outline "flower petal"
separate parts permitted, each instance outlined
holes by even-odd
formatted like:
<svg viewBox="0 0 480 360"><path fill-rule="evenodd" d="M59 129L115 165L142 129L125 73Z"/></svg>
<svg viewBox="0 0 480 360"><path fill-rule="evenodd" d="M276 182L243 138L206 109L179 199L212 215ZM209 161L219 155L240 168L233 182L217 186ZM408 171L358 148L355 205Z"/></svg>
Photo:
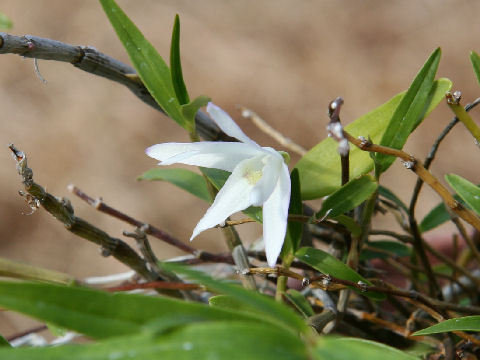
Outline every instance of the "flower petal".
<svg viewBox="0 0 480 360"><path fill-rule="evenodd" d="M234 169L232 173L218 193L212 205L207 211L203 217L196 226L190 239L191 240L204 230L211 228L225 221L227 217L252 205L250 194L254 185L244 176L246 169L256 165L259 159L248 159L243 161Z"/></svg>
<svg viewBox="0 0 480 360"><path fill-rule="evenodd" d="M252 190L251 196L253 205L258 206L262 205L270 196L274 190L278 181L282 169L283 159L278 153L274 153L277 155L272 154L268 154L261 159L263 163L262 170L262 176L258 182L257 182Z"/></svg>
<svg viewBox="0 0 480 360"><path fill-rule="evenodd" d="M244 143L254 145L259 148L259 145L249 138L240 128L228 114L222 109L211 102L209 102L206 109L209 114L215 122L221 129L224 132L228 135L237 139Z"/></svg>
<svg viewBox="0 0 480 360"><path fill-rule="evenodd" d="M146 149L147 155L160 161L159 165L168 165L177 163L221 169L227 171L232 171L243 160L257 156L262 152L258 148L245 143L223 142L199 142L195 143L167 143L154 145Z"/></svg>
<svg viewBox="0 0 480 360"><path fill-rule="evenodd" d="M274 267L282 248L286 232L288 220L288 211L290 198L291 186L289 173L287 165L282 162L282 169L276 186L274 190L263 206L263 239L264 239L267 261L270 267Z"/></svg>

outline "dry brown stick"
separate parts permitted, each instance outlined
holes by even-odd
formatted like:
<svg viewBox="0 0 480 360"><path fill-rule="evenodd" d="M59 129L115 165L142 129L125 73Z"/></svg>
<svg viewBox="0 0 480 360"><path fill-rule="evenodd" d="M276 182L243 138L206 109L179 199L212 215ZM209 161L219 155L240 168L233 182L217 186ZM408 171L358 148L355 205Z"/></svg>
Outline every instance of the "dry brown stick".
<svg viewBox="0 0 480 360"><path fill-rule="evenodd" d="M422 163L412 156L403 151L374 144L364 138L355 138L344 131L344 136L352 143L360 149L365 151L381 153L397 157L403 160L406 168L411 170L434 190L440 196L450 209L453 212L477 229L480 229L480 218L472 211L464 207L462 204L455 200L448 190L424 167ZM413 237L414 241L413 244L416 249L429 280L428 282L430 291L430 295L435 295L440 298L443 296L439 285L433 273L433 271L426 255L421 236L419 232L418 227L415 220L410 218L412 226Z"/></svg>
<svg viewBox="0 0 480 360"><path fill-rule="evenodd" d="M241 106L240 108L242 116L249 119L263 132L268 135L275 140L281 145L287 149L301 156L305 155L307 152L307 150L290 139L284 136L283 134L276 130L271 126L257 114L251 110Z"/></svg>
<svg viewBox="0 0 480 360"><path fill-rule="evenodd" d="M474 283L480 286L480 279L473 277L469 271L463 267L457 264L452 260L431 246L428 242L424 241L423 245L426 249L430 253L440 260L444 262L451 267L451 268L465 276ZM370 231L370 235L383 235L390 236L402 242L406 243L413 244L413 240L410 236L397 234L397 233L387 230L374 230Z"/></svg>
<svg viewBox="0 0 480 360"><path fill-rule="evenodd" d="M126 243L118 239L110 237L107 233L102 230L97 228L84 220L75 216L73 209L68 199L64 198L60 199L46 192L44 188L33 181L33 172L27 165L27 159L25 154L17 149L12 144L8 146L12 152L17 164L17 171L22 177L25 190L46 210L61 222L62 222L67 230L89 241L101 246L104 255L111 255L124 264L135 271L148 280L158 280L161 276L149 270L144 260Z"/></svg>
<svg viewBox="0 0 480 360"><path fill-rule="evenodd" d="M468 314L476 314L480 313L480 306L464 305L460 305L454 304L444 301L437 300L413 290L406 290L398 289L392 286L379 286L375 285L361 284L347 280L336 278L330 275L323 275L310 278L306 278L305 282L309 281L311 285L316 284L322 285L324 290L332 290L328 287L335 284L335 290L338 290L338 285L353 287L363 293L370 291L377 292L413 300L421 303L436 312L440 314L444 311L450 310Z"/></svg>
<svg viewBox="0 0 480 360"><path fill-rule="evenodd" d="M74 185L69 185L68 188L72 193L80 198L99 211L109 215L143 230L145 234L151 235L159 239L188 253L193 254L198 259L204 261L232 263L234 262L230 254L214 254L204 251L196 249L184 243L156 227L152 225L142 222L106 204L100 199L95 199L91 197Z"/></svg>
<svg viewBox="0 0 480 360"><path fill-rule="evenodd" d="M478 230L480 231L480 218L473 212L454 199L448 190L439 182L437 178L430 173L427 169L425 169L421 162L411 155L408 154L403 151L374 144L363 138L358 139L345 132L345 135L349 141L362 150L370 152L376 152L397 157L404 161L404 164L406 168L411 170L434 190L443 200L450 209L461 218Z"/></svg>
<svg viewBox="0 0 480 360"><path fill-rule="evenodd" d="M77 187L72 184L68 185L68 190L92 206L97 210L130 224L138 228L142 228L145 233L153 236L163 241L188 253L195 254L198 250L184 243L163 231L149 224L144 223L135 219L128 215L104 203L102 199L99 198L95 199L89 196Z"/></svg>
<svg viewBox="0 0 480 360"><path fill-rule="evenodd" d="M125 86L131 91L141 100L159 111L164 112L156 102L141 81L132 67L121 62L102 53L91 47L70 45L59 41L29 35L17 36L0 32L0 54L15 54L29 58L67 62L80 69L97 76L103 77L121 84ZM196 130L204 139L214 141L222 140L225 141L236 141L222 132L214 122L204 112L200 111L196 114Z"/></svg>

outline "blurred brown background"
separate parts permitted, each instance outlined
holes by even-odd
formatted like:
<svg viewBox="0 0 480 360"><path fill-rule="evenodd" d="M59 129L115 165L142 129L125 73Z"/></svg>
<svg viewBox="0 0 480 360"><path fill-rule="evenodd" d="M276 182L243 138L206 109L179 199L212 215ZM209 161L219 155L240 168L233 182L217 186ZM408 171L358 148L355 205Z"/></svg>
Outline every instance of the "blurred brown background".
<svg viewBox="0 0 480 360"><path fill-rule="evenodd" d="M438 75L454 80L454 88L463 91L465 104L480 95L480 91L468 58L471 49L480 51L478 18L480 2L456 0L394 1L316 1L150 0L134 1L120 0L120 4L164 57L168 57L171 29L175 13L179 13L182 25L181 43L184 74L191 96L208 95L235 118L247 134L263 145L280 146L239 116L238 104L254 110L272 125L308 149L325 138L326 108L330 100L338 96L345 97L342 120L347 124L406 88L430 53L439 45L444 50ZM34 73L33 60L4 54L0 58L0 145L1 190L0 215L0 256L69 273L78 277L109 274L125 270L117 261L100 257L99 248L71 235L52 217L41 209L28 217L21 213L30 211L17 193L21 185L7 145L11 142L27 153L36 180L54 195L70 197L77 214L117 237L130 227L97 212L67 191L66 186L72 182L93 197L101 196L109 204L156 226L187 242L193 228L206 209L207 205L166 183L136 182L135 177L156 164L142 153L147 146L161 142L189 140L182 128L143 103L120 85L83 72L65 63L39 61L39 69L49 84L43 84ZM125 62L128 58L97 1L50 1L2 0L0 7L14 22L13 35L29 34L81 45L88 45ZM442 146L432 171L439 177L454 171L474 182L479 182L477 149L464 129L459 125ZM422 159L437 135L452 117L443 103L418 129L405 147ZM397 191L406 202L416 179L397 162L383 183ZM215 230L210 230L194 241L193 246L221 252L226 248ZM0 315L0 332L7 336L27 327L30 322L19 322L8 313ZM425 189L418 212L420 218L438 202L436 195ZM181 254L176 250L152 240L161 259ZM261 234L258 225L244 225L240 231L248 241ZM391 220L380 217L376 223L388 227ZM473 118L480 116L476 109Z"/></svg>

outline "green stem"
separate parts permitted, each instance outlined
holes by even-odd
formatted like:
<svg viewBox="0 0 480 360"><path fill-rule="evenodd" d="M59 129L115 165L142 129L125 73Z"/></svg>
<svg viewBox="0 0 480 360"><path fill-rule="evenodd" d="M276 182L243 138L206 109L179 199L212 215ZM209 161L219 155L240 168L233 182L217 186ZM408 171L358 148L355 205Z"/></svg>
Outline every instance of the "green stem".
<svg viewBox="0 0 480 360"><path fill-rule="evenodd" d="M460 99L455 98L453 94L447 93L446 97L447 99L447 103L450 108L458 119L463 123L468 130L475 138L478 144L480 144L480 129L465 109L460 103Z"/></svg>
<svg viewBox="0 0 480 360"><path fill-rule="evenodd" d="M283 275L278 277L276 291L275 297L276 301L282 302L283 300L283 296L286 292L287 284L288 277ZM295 257L292 253L289 253L284 259L282 264L285 270L288 270Z"/></svg>

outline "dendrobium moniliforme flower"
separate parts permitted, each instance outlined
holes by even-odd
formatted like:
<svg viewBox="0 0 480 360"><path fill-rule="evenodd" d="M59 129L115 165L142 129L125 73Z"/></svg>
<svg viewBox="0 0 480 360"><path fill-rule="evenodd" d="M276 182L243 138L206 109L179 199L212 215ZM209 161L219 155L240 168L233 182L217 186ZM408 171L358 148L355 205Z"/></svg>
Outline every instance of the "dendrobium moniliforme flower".
<svg viewBox="0 0 480 360"><path fill-rule="evenodd" d="M252 206L263 206L263 236L268 264L273 268L280 253L286 232L291 187L289 171L281 154L269 147L262 147L248 137L243 132L227 113L212 103L208 103L207 111L215 122L226 134L239 140L241 142L206 142L184 143L167 143L154 145L146 149L147 155L160 161L159 165L167 165L178 163L225 170L232 173L218 193L212 205L194 229L190 241L205 230L222 223L231 215Z"/></svg>

